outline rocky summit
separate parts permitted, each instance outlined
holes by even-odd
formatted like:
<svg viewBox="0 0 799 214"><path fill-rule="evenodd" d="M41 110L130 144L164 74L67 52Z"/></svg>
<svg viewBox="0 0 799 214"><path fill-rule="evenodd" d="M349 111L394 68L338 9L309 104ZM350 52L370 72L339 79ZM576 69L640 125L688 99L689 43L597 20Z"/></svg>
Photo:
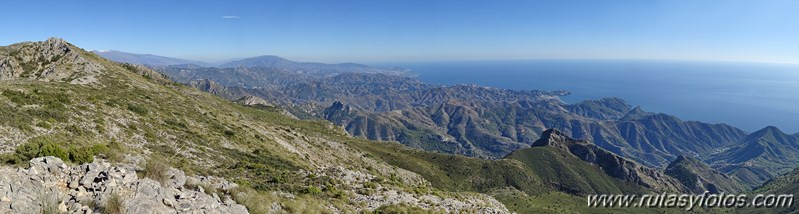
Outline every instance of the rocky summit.
<svg viewBox="0 0 799 214"><path fill-rule="evenodd" d="M26 42L4 47L0 50L0 54L5 53L6 57L0 57L0 80L21 79L32 79L44 81L62 81L77 84L90 84L97 83L97 77L105 68L99 63L90 58L85 57L73 46L62 39L58 38L52 38L41 42Z"/></svg>

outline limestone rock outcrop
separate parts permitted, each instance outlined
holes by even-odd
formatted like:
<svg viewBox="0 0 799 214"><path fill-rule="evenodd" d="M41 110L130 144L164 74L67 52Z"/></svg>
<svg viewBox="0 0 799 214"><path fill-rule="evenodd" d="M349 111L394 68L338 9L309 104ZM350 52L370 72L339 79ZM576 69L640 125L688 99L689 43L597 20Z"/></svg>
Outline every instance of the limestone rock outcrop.
<svg viewBox="0 0 799 214"><path fill-rule="evenodd" d="M232 200L230 196L216 193L206 194L201 186L218 187L223 190L232 190L238 186L225 180L203 177L188 177L180 170L170 169L165 173L168 178L163 184L151 179L138 177L133 165L114 166L101 160L77 166L68 166L61 159L53 157L32 158L29 168L0 167L0 213L38 213L44 210L56 211L60 213L95 213L109 208L107 204L117 202L116 208L125 213L249 213L246 208ZM194 185L186 185L187 180ZM188 189L187 186L196 186Z"/></svg>

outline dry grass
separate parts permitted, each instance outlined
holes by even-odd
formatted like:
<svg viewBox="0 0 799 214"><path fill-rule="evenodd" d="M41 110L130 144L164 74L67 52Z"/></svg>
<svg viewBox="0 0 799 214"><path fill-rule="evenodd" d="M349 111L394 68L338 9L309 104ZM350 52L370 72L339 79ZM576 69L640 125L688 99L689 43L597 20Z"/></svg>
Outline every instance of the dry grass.
<svg viewBox="0 0 799 214"><path fill-rule="evenodd" d="M40 204L40 209L38 213L41 214L58 214L59 212L58 207L59 203L57 199L56 193L51 192L46 190L41 190L38 196L38 200Z"/></svg>
<svg viewBox="0 0 799 214"><path fill-rule="evenodd" d="M164 185L168 180L167 172L170 166L168 159L157 155L152 155L146 162L144 169L140 172L143 177L149 178L158 182Z"/></svg>
<svg viewBox="0 0 799 214"><path fill-rule="evenodd" d="M106 202L102 208L102 213L105 214L124 214L124 207L122 199L118 194L112 194L108 200Z"/></svg>

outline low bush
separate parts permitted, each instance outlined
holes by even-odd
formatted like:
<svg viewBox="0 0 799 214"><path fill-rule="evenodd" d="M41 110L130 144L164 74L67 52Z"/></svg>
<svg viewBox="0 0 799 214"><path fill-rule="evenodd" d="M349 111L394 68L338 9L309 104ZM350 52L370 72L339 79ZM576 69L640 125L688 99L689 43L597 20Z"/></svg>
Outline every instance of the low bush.
<svg viewBox="0 0 799 214"><path fill-rule="evenodd" d="M128 104L127 109L133 112L142 116L148 115L149 111L146 107L140 105L132 104Z"/></svg>
<svg viewBox="0 0 799 214"><path fill-rule="evenodd" d="M103 154L111 160L117 160L122 156L118 153L121 148L116 144L112 147L102 144L97 144L90 146L80 146L74 145L67 147L68 143L58 142L51 136L39 136L31 139L27 142L17 146L14 153L9 153L0 155L0 162L8 164L20 164L28 161L34 158L40 157L51 156L57 157L65 161L77 164L89 163L94 161L94 154Z"/></svg>
<svg viewBox="0 0 799 214"><path fill-rule="evenodd" d="M69 160L70 154L60 146L54 143L46 143L41 145L40 150L40 151L36 157L51 156L57 157L63 160Z"/></svg>
<svg viewBox="0 0 799 214"><path fill-rule="evenodd" d="M314 195L322 193L322 190L315 186L308 186L305 191L305 193L309 194L313 194Z"/></svg>
<svg viewBox="0 0 799 214"><path fill-rule="evenodd" d="M75 147L70 147L69 150L69 159L74 163L81 164L86 163L90 163L94 161L94 153L92 149L83 148Z"/></svg>

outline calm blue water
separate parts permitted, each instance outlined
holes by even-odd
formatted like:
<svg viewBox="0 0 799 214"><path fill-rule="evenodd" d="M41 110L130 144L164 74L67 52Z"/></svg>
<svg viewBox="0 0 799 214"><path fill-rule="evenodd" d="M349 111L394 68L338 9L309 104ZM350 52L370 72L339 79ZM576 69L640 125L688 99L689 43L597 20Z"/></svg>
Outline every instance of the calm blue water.
<svg viewBox="0 0 799 214"><path fill-rule="evenodd" d="M526 60L522 61L466 61L395 63L381 63L380 66L396 66L412 69L421 80L429 83L450 85L462 83L470 83L501 88L528 90L570 90L573 94L562 98L570 103L582 100L606 97L621 97L634 106L639 105L647 111L668 113L679 117L684 120L695 120L714 123L726 123L750 131L755 131L769 125L774 125L789 133L799 132L799 65L782 64L714 62L664 61L586 60Z"/></svg>

